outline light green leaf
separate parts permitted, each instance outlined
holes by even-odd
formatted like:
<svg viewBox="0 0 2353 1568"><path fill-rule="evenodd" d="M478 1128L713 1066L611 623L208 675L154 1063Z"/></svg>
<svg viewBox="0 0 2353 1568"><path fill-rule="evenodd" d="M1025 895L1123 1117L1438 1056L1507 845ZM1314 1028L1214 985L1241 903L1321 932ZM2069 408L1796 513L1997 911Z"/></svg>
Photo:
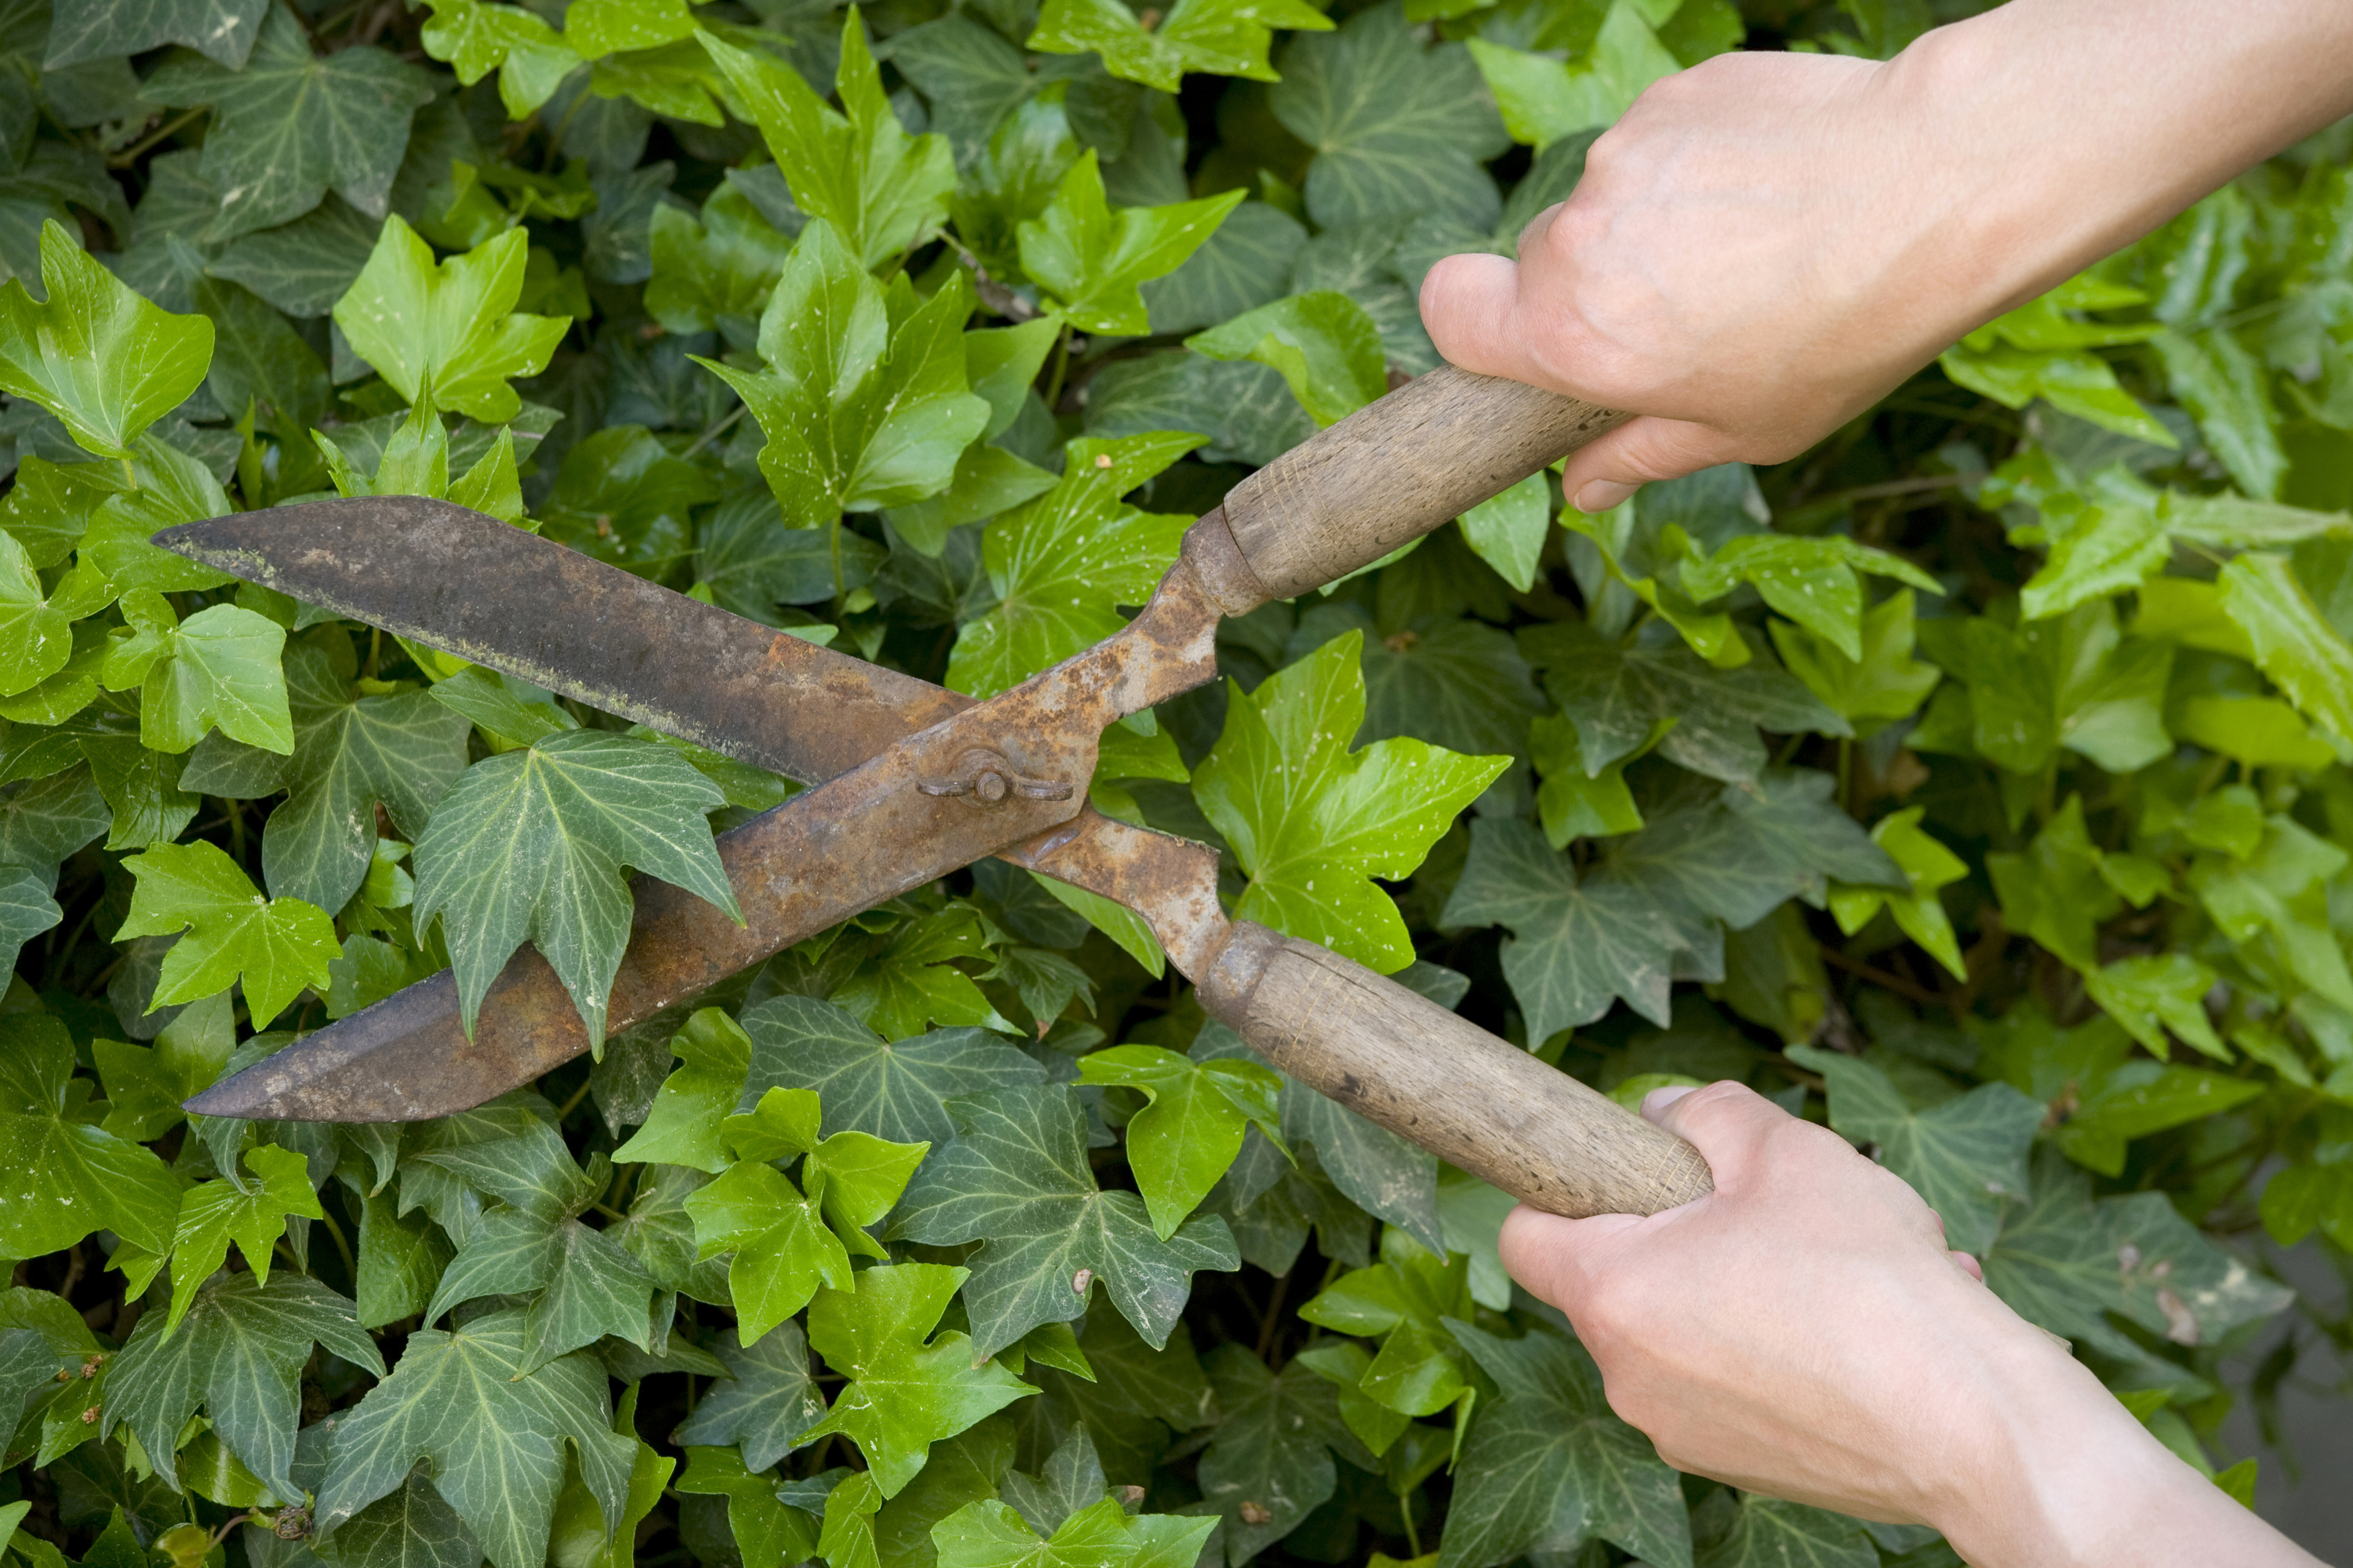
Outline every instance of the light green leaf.
<svg viewBox="0 0 2353 1568"><path fill-rule="evenodd" d="M173 1247L173 1292L165 1333L177 1328L194 1301L198 1287L223 1267L230 1244L234 1240L259 1285L267 1286L274 1247L289 1216L324 1218L302 1154L269 1143L246 1151L242 1162L258 1180L249 1185L235 1176L226 1176L194 1185L182 1194Z"/></svg>
<svg viewBox="0 0 2353 1568"><path fill-rule="evenodd" d="M115 939L185 934L164 956L151 1008L213 995L241 981L250 1016L258 1026L268 1026L306 987L324 992L330 982L327 964L342 952L330 919L322 910L296 899L267 900L227 853L206 840L184 844L158 843L123 863L137 879L130 911Z"/></svg>
<svg viewBox="0 0 2353 1568"><path fill-rule="evenodd" d="M1651 739L1634 752L1611 762L1590 776L1587 773L1575 725L1566 715L1544 714L1530 722L1530 758L1542 781L1537 793L1538 814L1546 837L1555 849L1565 848L1572 838L1613 836L1640 829L1644 821L1622 774L1626 765L1653 749L1676 722L1672 717L1655 721Z"/></svg>
<svg viewBox="0 0 2353 1568"><path fill-rule="evenodd" d="M1827 707L1866 734L1885 721L1906 717L1917 710L1941 679L1941 671L1915 658L1915 598L1909 588L1900 590L1862 613L1858 655L1852 656L1826 637L1789 621L1774 620L1767 626L1785 666Z"/></svg>
<svg viewBox="0 0 2353 1568"><path fill-rule="evenodd" d="M1141 336L1151 331L1139 285L1173 272L1202 245L1246 195L1242 190L1163 206L1111 208L1094 150L1090 148L1070 167L1039 217L1018 224L1020 267L1071 323L1084 331Z"/></svg>
<svg viewBox="0 0 2353 1568"><path fill-rule="evenodd" d="M617 1163L662 1163L717 1173L731 1163L722 1148L720 1121L733 1110L742 1093L752 1054L752 1042L738 1023L716 1007L698 1010L670 1040L670 1049L683 1065L665 1080L643 1124L632 1137L612 1152Z"/></svg>
<svg viewBox="0 0 2353 1568"><path fill-rule="evenodd" d="M984 560L999 602L961 627L950 658L947 685L977 697L992 696L1109 637L1126 624L1116 606L1142 605L1175 558L1190 517L1143 512L1120 500L1202 443L1198 435L1159 432L1114 440L1078 439L1068 444L1064 473L1052 490L992 521L983 537Z"/></svg>
<svg viewBox="0 0 2353 1568"><path fill-rule="evenodd" d="M1318 426L1328 426L1382 395L1387 388L1387 367L1378 330L1361 306L1344 293L1319 289L1264 305L1186 340L1185 346L1213 360L1251 360L1277 370Z"/></svg>
<svg viewBox="0 0 2353 1568"><path fill-rule="evenodd" d="M1328 31L1334 24L1303 0L1178 0L1163 19L1142 21L1120 0L1048 0L1026 47L1054 54L1098 53L1111 75L1175 93L1186 70L1271 81L1278 79L1267 58L1273 28Z"/></svg>
<svg viewBox="0 0 2353 1568"><path fill-rule="evenodd" d="M979 1353L991 1354L1044 1323L1075 1320L1086 1310L1092 1283L1099 1279L1122 1313L1155 1349L1165 1342L1188 1297L1191 1273L1201 1268L1232 1270L1240 1262L1223 1221L1211 1215L1191 1218L1164 1241L1155 1233L1136 1194L1100 1191L1087 1159L1084 1120L1075 1096L1064 1087L1039 1087L992 1091L955 1101L960 1136L928 1161L902 1202L893 1234L934 1245L982 1239L963 1293Z"/></svg>
<svg viewBox="0 0 2353 1568"><path fill-rule="evenodd" d="M1541 470L1466 511L1457 521L1462 536L1473 552L1516 590L1525 593L1533 586L1552 515L1550 482Z"/></svg>
<svg viewBox="0 0 2353 1568"><path fill-rule="evenodd" d="M1467 44L1514 141L1541 148L1575 132L1611 125L1649 85L1681 69L1683 64L1662 44L1639 0L1615 0L1609 5L1589 53L1568 63L1473 37Z"/></svg>
<svg viewBox="0 0 2353 1568"><path fill-rule="evenodd" d="M929 238L943 216L956 182L952 152L944 135L908 136L885 96L855 7L844 20L836 86L843 110L830 108L791 67L766 54L740 48L706 31L701 41L725 81L732 108L760 129L801 210L834 229L860 269L874 268Z"/></svg>
<svg viewBox="0 0 2353 1568"><path fill-rule="evenodd" d="M1918 825L1926 808L1914 807L1889 815L1873 826L1872 837L1909 879L1912 890L1908 898L1879 888L1835 887L1830 893L1830 907L1842 931L1853 936L1884 906L1902 930L1962 982L1968 978L1950 921L1937 895L1940 889L1967 876L1968 865Z"/></svg>
<svg viewBox="0 0 2353 1568"><path fill-rule="evenodd" d="M971 977L953 966L955 961L989 956L978 913L968 906L956 903L903 924L834 994L835 1004L892 1041L921 1034L929 1023L953 1026L988 1026L1011 1034L1015 1027L989 1004Z"/></svg>
<svg viewBox="0 0 2353 1568"><path fill-rule="evenodd" d="M610 984L628 938L631 900L620 869L626 865L681 887L741 920L702 814L722 801L720 791L675 752L654 742L603 731L571 730L474 765L444 795L417 847L415 918L420 928L442 916L468 1027L491 984L522 941L530 940L562 978L594 1041L601 1042Z"/></svg>
<svg viewBox="0 0 2353 1568"><path fill-rule="evenodd" d="M524 231L514 228L484 242L466 254L437 262L430 248L396 215L387 219L364 268L334 307L333 317L354 350L411 404L429 390L434 404L493 424L513 418L522 405L508 379L540 374L566 329L565 319L515 313L524 279L527 245Z"/></svg>
<svg viewBox="0 0 2353 1568"><path fill-rule="evenodd" d="M1671 524L1665 541L1668 549L1685 548L1679 573L1683 590L1696 602L1704 603L1727 594L1739 583L1752 584L1773 609L1828 640L1850 660L1862 659L1861 624L1862 599L1859 574L1893 577L1914 588L1942 593L1935 580L1901 558L1838 535L1799 536L1774 533L1746 534L1725 542L1710 557L1702 558Z"/></svg>
<svg viewBox="0 0 2353 1568"><path fill-rule="evenodd" d="M895 1496L922 1468L929 1447L1034 1391L999 1365L975 1355L965 1334L953 1331L932 1337L932 1331L968 1274L965 1269L933 1264L908 1263L866 1269L857 1276L854 1291L823 1290L809 1309L809 1342L834 1370L848 1379L825 1419L800 1435L807 1441L837 1431L857 1443L883 1497Z"/></svg>
<svg viewBox="0 0 2353 1568"><path fill-rule="evenodd" d="M1336 638L1265 681L1253 694L1232 689L1224 734L1195 771L1193 792L1207 815L1233 847L1251 881L1235 914L1324 944L1379 971L1395 971L1411 961L1412 951L1393 901L1370 879L1400 879L1410 874L1454 817L1509 765L1509 757L1464 757L1410 739L1388 739L1356 752L1348 748L1365 713L1359 635Z"/></svg>
<svg viewBox="0 0 2353 1568"><path fill-rule="evenodd" d="M282 661L285 633L276 622L237 605L214 605L179 624L161 595L152 590L138 590L124 602L125 616L142 635L110 656L102 679L110 687L137 683L141 689L141 739L151 750L185 753L214 727L230 738L282 755L294 751L294 735Z"/></svg>
<svg viewBox="0 0 2353 1568"><path fill-rule="evenodd" d="M743 396L767 436L759 464L792 527L832 525L843 510L872 510L919 500L948 486L963 447L979 434L989 415L988 404L966 390L961 325L971 306L961 279L920 300L902 272L885 288L865 272L828 223L813 219L786 264L762 320L758 347L771 369L758 374L702 361Z"/></svg>
<svg viewBox="0 0 2353 1568"><path fill-rule="evenodd" d="M174 316L139 296L83 251L60 225L50 219L41 227L40 252L46 302L36 303L20 279L0 283L0 391L37 403L59 419L80 446L102 457L128 457L132 440L194 393L205 377L214 349L214 325L201 316Z"/></svg>
<svg viewBox="0 0 2353 1568"><path fill-rule="evenodd" d="M1150 1103L1126 1123L1126 1151L1156 1235L1164 1241L1171 1237L1239 1155L1248 1125L1254 1123L1281 1148L1279 1097L1282 1079L1271 1068L1257 1063L1222 1058L1197 1063L1177 1053L1151 1046L1129 1045L1091 1054L1081 1060L1081 1084L1129 1086L1145 1095Z"/></svg>
<svg viewBox="0 0 2353 1568"><path fill-rule="evenodd" d="M934 1527L930 1537L937 1549L940 1568L1190 1568L1218 1521L1167 1515L1131 1516L1118 1498L1105 1498L1073 1514L1053 1531L1050 1540L1041 1540L1008 1503L992 1500L969 1503Z"/></svg>
<svg viewBox="0 0 2353 1568"><path fill-rule="evenodd" d="M79 1114L91 1087L89 1079L74 1079L74 1044L63 1023L52 1015L32 1013L0 1018L0 1251L29 1258L61 1250L96 1230L111 1229L139 1248L159 1255L169 1247L180 1201L180 1184L153 1152L89 1123Z"/></svg>
<svg viewBox="0 0 2353 1568"><path fill-rule="evenodd" d="M804 1513L778 1500L775 1477L747 1471L736 1449L696 1447L687 1450L688 1469L674 1489L685 1495L717 1495L728 1498L726 1512L729 1531L746 1568L788 1568L806 1562L819 1544Z"/></svg>
<svg viewBox="0 0 2353 1568"><path fill-rule="evenodd" d="M2304 712L2340 738L2353 742L2353 649L2321 613L2297 578L2287 556L2252 550L2237 556L2222 568L2220 578L2221 611L2246 635L2257 665Z"/></svg>

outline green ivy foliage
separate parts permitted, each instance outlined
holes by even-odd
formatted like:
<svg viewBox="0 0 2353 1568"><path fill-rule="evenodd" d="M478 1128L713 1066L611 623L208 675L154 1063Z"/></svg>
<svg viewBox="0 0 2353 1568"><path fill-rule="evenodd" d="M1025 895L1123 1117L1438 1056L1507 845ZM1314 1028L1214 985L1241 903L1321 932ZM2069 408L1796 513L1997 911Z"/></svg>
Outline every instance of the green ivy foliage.
<svg viewBox="0 0 2353 1568"><path fill-rule="evenodd" d="M154 550L158 527L325 494L445 496L770 626L985 697L1114 631L1227 487L1437 359L1413 301L1437 257L1494 249L1577 184L1586 147L1651 80L1742 43L1885 55L1967 4L1676 0L7 0L0 47L0 943L14 969L0 1011L0 1554L33 1568L539 1568L1398 1563L1440 1568L1951 1563L1942 1542L1677 1476L1615 1415L1568 1325L1512 1286L1493 1249L1509 1199L1261 1065L1200 1007L1132 915L994 861L858 916L649 1025L605 1031L635 869L733 910L711 833L786 799L788 783ZM1778 469L1714 468L1586 518L1540 474L1363 575L1222 628L1222 681L1107 734L1095 803L1220 848L1229 907L1370 963L1630 1103L1657 1084L1736 1077L1850 1137L1920 1190L2007 1302L2061 1337L2168 1443L2211 1473L2242 1350L2292 1303L2274 1248L2353 1249L2353 139L2339 126L1962 343L1820 449ZM180 1101L300 1036L450 967L468 1007L522 943L555 966L602 1050L471 1112L406 1127L191 1119Z"/></svg>

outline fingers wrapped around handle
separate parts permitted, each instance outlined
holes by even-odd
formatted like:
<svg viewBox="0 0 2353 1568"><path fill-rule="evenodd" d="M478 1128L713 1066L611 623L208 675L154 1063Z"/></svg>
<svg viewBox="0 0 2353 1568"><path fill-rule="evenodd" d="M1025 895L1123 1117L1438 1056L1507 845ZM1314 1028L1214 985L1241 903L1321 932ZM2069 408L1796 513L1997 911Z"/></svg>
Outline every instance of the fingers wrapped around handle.
<svg viewBox="0 0 2353 1568"><path fill-rule="evenodd" d="M1624 421L1626 416L1514 381L1441 366L1377 400L1247 477L1229 493L1221 508L1235 542L1267 599L1285 599L1362 568L1490 498ZM1226 605L1229 615L1252 607L1246 603Z"/></svg>
<svg viewBox="0 0 2353 1568"><path fill-rule="evenodd" d="M1575 1218L1605 1212L1649 1215L1691 1201L1713 1190L1708 1167L1692 1146L1572 1078L1382 976L1321 947L1240 921L1229 944L1198 989L1205 1007L1281 1070L1536 1208Z"/></svg>

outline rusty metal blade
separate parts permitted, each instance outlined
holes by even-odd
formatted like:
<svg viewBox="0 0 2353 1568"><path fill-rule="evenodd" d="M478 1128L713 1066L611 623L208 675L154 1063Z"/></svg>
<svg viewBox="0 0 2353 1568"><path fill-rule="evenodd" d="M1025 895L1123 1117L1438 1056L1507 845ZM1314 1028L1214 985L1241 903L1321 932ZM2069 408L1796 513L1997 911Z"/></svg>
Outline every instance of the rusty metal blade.
<svg viewBox="0 0 2353 1568"><path fill-rule="evenodd" d="M993 852L1138 910L1185 972L1196 974L1223 942L1227 926L1216 899L1216 855L1205 847L1111 821L1076 801L933 795L917 786L968 768L975 754L991 757L1010 775L1079 782L1092 775L1096 738L1106 722L1214 677L1215 609L1182 560L1134 623L1105 643L978 707L908 676L892 679L965 706L960 713L888 745L854 769L720 837L719 852L747 920L743 929L694 896L650 879L637 879L632 937L608 998L608 1026L621 1030L836 921ZM588 1048L586 1029L552 969L525 948L493 984L469 1041L447 972L312 1035L186 1102L194 1113L282 1120L409 1121L456 1112L522 1084ZM262 563L221 558L222 568L254 576ZM876 712L874 727L904 721L904 708ZM661 603L699 605L657 589ZM843 658L859 671L891 673Z"/></svg>
<svg viewBox="0 0 2353 1568"><path fill-rule="evenodd" d="M730 614L456 504L423 497L341 499L237 514L178 526L155 534L153 542L242 578L577 699L594 707L807 783L819 783L853 769L897 740L972 706L972 700Z"/></svg>

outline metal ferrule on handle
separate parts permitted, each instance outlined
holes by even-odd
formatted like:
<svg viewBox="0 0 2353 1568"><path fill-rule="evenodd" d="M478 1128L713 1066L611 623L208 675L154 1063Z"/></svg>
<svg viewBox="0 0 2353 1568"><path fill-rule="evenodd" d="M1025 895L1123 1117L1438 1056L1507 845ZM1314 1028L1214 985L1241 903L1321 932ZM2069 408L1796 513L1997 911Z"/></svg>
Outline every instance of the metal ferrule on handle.
<svg viewBox="0 0 2353 1568"><path fill-rule="evenodd" d="M1655 1214L1713 1191L1707 1164L1691 1145L1581 1083L1404 987L1323 948L1246 921L1235 923L1229 942L1197 987L1205 1008L1282 1071L1536 1208L1575 1218L1603 1213Z"/></svg>

